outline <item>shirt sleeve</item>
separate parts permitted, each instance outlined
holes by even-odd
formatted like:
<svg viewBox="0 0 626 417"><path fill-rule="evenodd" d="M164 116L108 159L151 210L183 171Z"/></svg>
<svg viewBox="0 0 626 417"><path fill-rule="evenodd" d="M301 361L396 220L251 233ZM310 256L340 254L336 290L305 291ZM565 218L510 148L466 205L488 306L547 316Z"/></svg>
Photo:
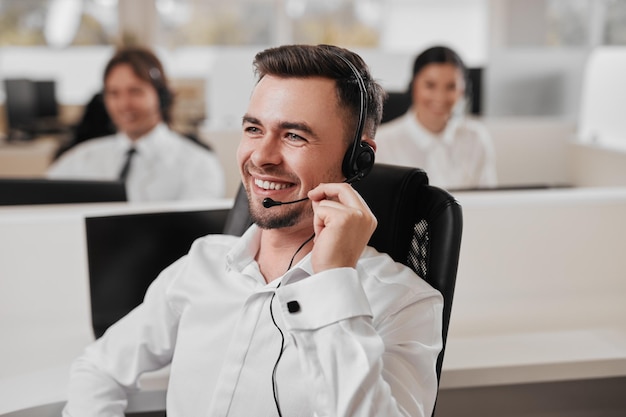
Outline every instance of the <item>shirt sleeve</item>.
<svg viewBox="0 0 626 417"><path fill-rule="evenodd" d="M63 417L116 416L123 417L127 404L127 392L139 389L138 380L142 373L162 368L171 362L174 350L179 318L178 314L167 299L167 290L182 262L178 261L163 272L150 286L142 304L108 329L102 337L86 348L85 352L73 364L71 368L67 403L63 411Z"/></svg>
<svg viewBox="0 0 626 417"><path fill-rule="evenodd" d="M218 158L213 151L207 151L203 149L198 149L196 153L195 157L187 162L189 164L179 199L188 200L193 200L215 198L222 198L225 194L225 182L223 170Z"/></svg>
<svg viewBox="0 0 626 417"><path fill-rule="evenodd" d="M314 387L312 400L318 416L351 416L355 417L376 416L431 416L437 392L436 361L441 348L442 296L434 290L410 290L379 318L373 318L370 304L355 269L342 268L323 272L278 289L277 297L280 301L288 332L295 342L302 367Z"/></svg>
<svg viewBox="0 0 626 417"><path fill-rule="evenodd" d="M76 148L68 151L57 160L52 163L46 172L46 176L51 179L55 179L70 178L80 176L81 167L82 167L83 154L82 150Z"/></svg>

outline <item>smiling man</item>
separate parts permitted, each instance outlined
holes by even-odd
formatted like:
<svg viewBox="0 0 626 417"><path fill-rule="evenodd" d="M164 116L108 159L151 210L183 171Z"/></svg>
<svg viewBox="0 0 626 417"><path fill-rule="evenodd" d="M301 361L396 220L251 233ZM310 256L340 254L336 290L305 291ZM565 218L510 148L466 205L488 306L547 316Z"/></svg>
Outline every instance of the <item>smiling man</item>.
<svg viewBox="0 0 626 417"><path fill-rule="evenodd" d="M161 62L152 52L141 48L126 48L117 52L108 63L104 72L104 101L108 114L118 131L116 135L90 140L80 144L68 151L49 168L48 178L64 178L118 180L125 180L129 201L153 201L206 199L224 197L224 175L219 162L214 153L169 129L173 99Z"/></svg>
<svg viewBox="0 0 626 417"><path fill-rule="evenodd" d="M65 416L123 416L128 390L135 388L141 373L171 365L166 407L168 417L185 416L430 416L437 392L436 360L441 347L442 296L404 266L366 245L378 222L362 198L348 183L365 176L372 164L375 147L374 135L380 120L383 92L359 56L339 47L294 45L264 50L254 58L258 79L244 117L237 158L255 224L240 237L215 235L198 238L186 256L169 267L152 283L143 303L111 328L74 363Z"/></svg>

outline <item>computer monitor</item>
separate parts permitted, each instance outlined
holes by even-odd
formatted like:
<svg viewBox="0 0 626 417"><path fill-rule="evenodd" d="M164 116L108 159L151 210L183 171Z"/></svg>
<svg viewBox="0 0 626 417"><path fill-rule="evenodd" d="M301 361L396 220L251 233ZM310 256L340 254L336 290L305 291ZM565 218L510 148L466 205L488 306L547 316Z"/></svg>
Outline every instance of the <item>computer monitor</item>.
<svg viewBox="0 0 626 417"><path fill-rule="evenodd" d="M163 269L188 252L193 241L199 237L209 234L222 233L229 209L215 209L210 210L132 214L101 217L89 217L85 219L93 330L96 337L100 337L106 329L142 302L147 288Z"/></svg>
<svg viewBox="0 0 626 417"><path fill-rule="evenodd" d="M5 102L9 139L28 139L41 134L53 134L66 132L69 128L60 121L59 116L58 104L56 96L56 83L52 80L4 79L5 91Z"/></svg>
<svg viewBox="0 0 626 417"><path fill-rule="evenodd" d="M79 180L69 179L65 180L37 178L0 178L0 205L20 205L53 204L87 203L102 202L122 202L127 200L125 184L119 181Z"/></svg>
<svg viewBox="0 0 626 417"><path fill-rule="evenodd" d="M59 115L57 98L56 97L56 83L52 80L39 80L34 82L37 100L36 106L37 110L37 118L57 118Z"/></svg>
<svg viewBox="0 0 626 417"><path fill-rule="evenodd" d="M7 118L7 123L9 131L22 130L27 130L37 117L38 108L37 107L37 91L35 86L31 80L25 79L4 79L5 97L5 106Z"/></svg>
<svg viewBox="0 0 626 417"><path fill-rule="evenodd" d="M468 68L468 75L469 83L471 87L470 96L470 113L474 115L482 115L483 105L482 106L483 95L482 91L483 87L483 68L479 67L473 68Z"/></svg>

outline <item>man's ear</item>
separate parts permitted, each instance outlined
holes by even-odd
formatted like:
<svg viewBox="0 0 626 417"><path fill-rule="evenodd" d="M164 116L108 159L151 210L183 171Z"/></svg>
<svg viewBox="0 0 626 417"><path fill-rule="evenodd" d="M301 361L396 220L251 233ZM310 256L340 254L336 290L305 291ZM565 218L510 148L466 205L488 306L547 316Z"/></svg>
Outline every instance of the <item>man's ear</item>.
<svg viewBox="0 0 626 417"><path fill-rule="evenodd" d="M361 139L362 141L363 142L368 144L374 151L375 152L377 148L377 145L375 140L371 138L366 135L363 135Z"/></svg>

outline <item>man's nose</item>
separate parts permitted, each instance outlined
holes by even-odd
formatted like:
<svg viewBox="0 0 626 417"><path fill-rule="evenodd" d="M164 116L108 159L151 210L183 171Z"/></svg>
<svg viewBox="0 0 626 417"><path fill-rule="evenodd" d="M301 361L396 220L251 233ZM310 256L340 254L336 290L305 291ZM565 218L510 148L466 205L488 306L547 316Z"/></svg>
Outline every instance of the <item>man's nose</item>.
<svg viewBox="0 0 626 417"><path fill-rule="evenodd" d="M131 101L131 96L129 94L121 93L123 94L118 94L115 99L115 105L120 109L125 109L131 106L132 100Z"/></svg>
<svg viewBox="0 0 626 417"><path fill-rule="evenodd" d="M254 148L251 157L253 163L257 166L261 166L269 164L275 165L281 162L282 157L280 147L280 141L272 134L268 134L261 138L254 141Z"/></svg>

